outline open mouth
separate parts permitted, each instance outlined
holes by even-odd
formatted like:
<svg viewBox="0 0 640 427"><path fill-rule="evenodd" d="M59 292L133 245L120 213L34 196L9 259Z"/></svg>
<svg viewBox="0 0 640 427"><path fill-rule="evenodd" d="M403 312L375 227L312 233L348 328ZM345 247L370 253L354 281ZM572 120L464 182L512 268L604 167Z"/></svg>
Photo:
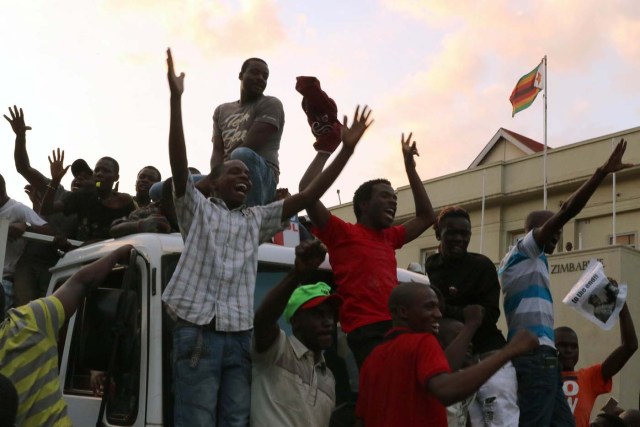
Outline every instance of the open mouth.
<svg viewBox="0 0 640 427"><path fill-rule="evenodd" d="M437 335L439 332L439 322L434 322L431 326L432 332Z"/></svg>
<svg viewBox="0 0 640 427"><path fill-rule="evenodd" d="M384 212L389 219L392 220L394 219L396 211L395 209L389 208L390 209L385 209Z"/></svg>
<svg viewBox="0 0 640 427"><path fill-rule="evenodd" d="M248 192L249 188L247 184L243 183L239 183L234 186L235 191L245 194Z"/></svg>

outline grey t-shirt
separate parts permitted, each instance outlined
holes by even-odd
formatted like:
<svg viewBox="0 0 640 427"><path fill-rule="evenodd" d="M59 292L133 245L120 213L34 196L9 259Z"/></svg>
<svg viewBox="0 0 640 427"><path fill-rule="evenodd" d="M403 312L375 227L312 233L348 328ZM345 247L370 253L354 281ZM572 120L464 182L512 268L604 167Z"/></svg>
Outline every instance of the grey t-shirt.
<svg viewBox="0 0 640 427"><path fill-rule="evenodd" d="M274 126L278 129L268 140L257 149L256 153L265 159L274 171L277 180L279 176L279 169L278 152L284 125L284 112L282 104L277 98L270 96L262 96L257 101L243 105L238 101L221 104L215 109L213 117L213 140L216 135L221 135L224 145L224 154L226 160L232 151L243 143L249 130L254 122L264 122Z"/></svg>

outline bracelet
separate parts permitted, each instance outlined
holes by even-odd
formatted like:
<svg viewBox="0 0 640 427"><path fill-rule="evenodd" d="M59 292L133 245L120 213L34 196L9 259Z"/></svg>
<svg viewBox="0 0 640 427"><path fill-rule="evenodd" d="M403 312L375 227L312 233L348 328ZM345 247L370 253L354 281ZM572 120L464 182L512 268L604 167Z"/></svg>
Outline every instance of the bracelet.
<svg viewBox="0 0 640 427"><path fill-rule="evenodd" d="M51 185L51 182L49 182L46 187L54 191L56 191L58 187L56 185L55 187Z"/></svg>

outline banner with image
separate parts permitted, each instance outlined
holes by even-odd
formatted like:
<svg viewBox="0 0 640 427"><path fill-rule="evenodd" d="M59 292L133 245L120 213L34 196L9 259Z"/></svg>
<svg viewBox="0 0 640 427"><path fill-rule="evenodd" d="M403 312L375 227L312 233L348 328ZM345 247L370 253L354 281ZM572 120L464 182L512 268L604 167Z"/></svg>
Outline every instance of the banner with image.
<svg viewBox="0 0 640 427"><path fill-rule="evenodd" d="M627 290L627 284L621 284L617 286L608 280L602 264L595 260L591 260L581 276L577 282L563 299L563 303L574 309L591 321L605 330L610 330L615 324L621 310L626 300Z"/></svg>

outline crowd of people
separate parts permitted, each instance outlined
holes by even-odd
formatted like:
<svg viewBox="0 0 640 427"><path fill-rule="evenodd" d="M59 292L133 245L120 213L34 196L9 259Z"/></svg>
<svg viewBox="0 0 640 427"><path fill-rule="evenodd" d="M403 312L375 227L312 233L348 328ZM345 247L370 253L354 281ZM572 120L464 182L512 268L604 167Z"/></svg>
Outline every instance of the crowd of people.
<svg viewBox="0 0 640 427"><path fill-rule="evenodd" d="M91 288L99 284L116 262L125 262L132 248L127 245L80 270L50 296L45 297L51 265L75 245L142 232L181 234L185 247L161 299L174 322L171 354L175 426L330 426L345 422L332 417L336 405L335 379L322 353L333 345L337 326L343 330L359 371L360 383L351 426L587 426L596 396L611 391L612 378L637 351L637 338L628 306L620 312L621 344L601 364L578 370L578 336L569 327L555 328L546 255L555 251L563 225L578 214L607 175L632 166L621 161L627 145L622 140L607 160L556 212L531 211L524 224L527 234L507 253L498 269L488 257L467 251L472 232L469 214L459 206L445 207L436 215L416 167L417 145L411 133L401 135L400 147L415 206L413 218L396 225L397 195L388 179L363 182L353 197L355 224L334 216L319 200L343 170L373 121L369 107L357 107L352 119L338 120L336 105L314 77L299 77L296 86L313 135L316 155L301 179L297 195L277 188L280 174L278 152L284 125L284 109L279 99L264 94L270 72L265 60L250 57L240 66L240 100L219 105L213 113L211 172L203 175L188 166L181 105L185 75L176 73L170 49L167 54L170 101L169 153L171 177L163 181L159 169L145 165L137 175L135 196L118 192L119 164L113 157L101 157L92 170L83 158L65 166L64 152L56 148L49 157L50 178L31 167L26 147L27 127L23 110L14 106L5 117L16 135L14 155L17 171L26 179L31 208L7 197L4 179L0 175L0 217L11 221L0 296L4 319L0 331L0 425L70 425L57 374L56 333ZM259 246L287 227L287 221L304 209L309 215L312 233L296 247L294 268L267 294L259 307L253 308ZM433 225L440 248L423 266L431 284L398 283L395 251L420 236ZM639 425L637 411L614 408L596 417L595 425ZM336 288L310 278L328 253ZM20 239L25 230L55 236L53 245ZM508 329L506 338L498 328L501 289ZM60 184L69 167L74 178L68 192ZM282 315L292 328L289 336L277 324Z"/></svg>

